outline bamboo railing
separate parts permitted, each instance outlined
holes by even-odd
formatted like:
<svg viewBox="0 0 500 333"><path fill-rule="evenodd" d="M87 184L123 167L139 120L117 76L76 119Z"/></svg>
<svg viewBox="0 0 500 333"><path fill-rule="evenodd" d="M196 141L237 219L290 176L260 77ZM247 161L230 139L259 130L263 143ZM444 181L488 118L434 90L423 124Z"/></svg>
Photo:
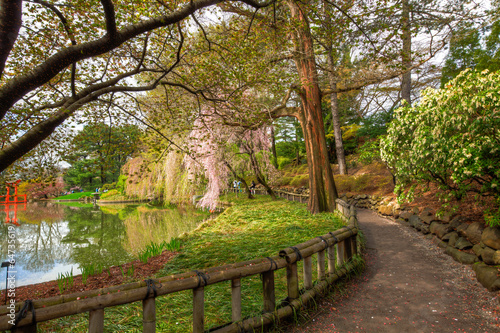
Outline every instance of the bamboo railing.
<svg viewBox="0 0 500 333"><path fill-rule="evenodd" d="M205 332L204 321L204 288L209 285L231 280L230 292L232 299L232 321L212 331L220 333L248 331L269 326L290 315L307 304L330 285L353 269L355 265L350 260L358 251L358 244L357 240L358 226L355 209L341 200L337 200L337 210L341 218L347 222L347 226L297 245L281 250L278 255L271 258L264 258L222 266L214 267L205 270L162 277L156 280L149 280L33 301L19 302L15 304L15 317L18 321L16 325L12 326L12 310L6 306L0 307L0 330L11 330L17 332L37 332L37 323L85 312L89 312L89 332L104 332L105 308L136 302L143 302L143 332L156 332L156 312L155 299L160 296L192 289L193 309L193 332L198 333ZM263 306L263 315L251 318L242 318L241 278L258 275L262 278ZM281 269L286 269L287 289L287 305L276 306L274 279L275 272ZM317 256L317 280L313 281L312 255ZM297 263L303 259L302 277L300 280Z"/></svg>

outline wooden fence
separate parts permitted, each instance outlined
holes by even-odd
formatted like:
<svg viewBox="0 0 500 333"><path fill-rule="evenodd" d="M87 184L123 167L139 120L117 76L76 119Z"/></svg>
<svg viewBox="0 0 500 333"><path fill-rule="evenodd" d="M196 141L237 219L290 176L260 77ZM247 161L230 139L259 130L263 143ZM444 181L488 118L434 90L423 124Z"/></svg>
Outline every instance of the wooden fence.
<svg viewBox="0 0 500 333"><path fill-rule="evenodd" d="M231 288L227 291L232 297L232 321L212 331L220 333L250 331L271 325L288 316L303 307L324 290L355 267L354 263L350 260L358 251L358 244L357 240L358 226L355 209L341 200L337 200L337 209L339 216L347 222L347 226L297 245L281 250L277 256L210 268L206 270L162 277L156 280L149 280L33 301L17 302L14 309L4 306L0 307L0 330L11 330L15 332L37 332L37 323L85 312L89 313L89 332L103 332L105 308L136 302L143 302L143 332L156 332L156 312L155 299L160 296L191 289L193 302L193 322L192 331L196 333L205 332L204 319L204 290L207 285L231 281ZM262 282L263 304L263 314L252 318L242 318L241 278L260 275ZM277 304L275 297L275 272L281 269L286 269L287 289L288 296L286 304ZM313 281L312 255L317 256L317 280ZM303 261L303 271L300 278L297 263ZM17 324L12 325L13 317Z"/></svg>

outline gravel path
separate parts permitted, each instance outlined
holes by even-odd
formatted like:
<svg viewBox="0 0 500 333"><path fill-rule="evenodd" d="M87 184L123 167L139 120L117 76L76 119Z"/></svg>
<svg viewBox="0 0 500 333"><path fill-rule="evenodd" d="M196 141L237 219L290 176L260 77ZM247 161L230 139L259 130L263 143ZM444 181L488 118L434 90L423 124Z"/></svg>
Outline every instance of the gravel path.
<svg viewBox="0 0 500 333"><path fill-rule="evenodd" d="M286 329L290 332L462 332L500 332L498 317L499 304L495 293L490 293L476 281L475 275L470 266L461 265L445 254L442 250L414 230L377 215L373 211L359 209L358 214L359 223L366 236L366 270L360 277L349 283L347 296L334 301L326 300L320 303L318 310L306 323Z"/></svg>

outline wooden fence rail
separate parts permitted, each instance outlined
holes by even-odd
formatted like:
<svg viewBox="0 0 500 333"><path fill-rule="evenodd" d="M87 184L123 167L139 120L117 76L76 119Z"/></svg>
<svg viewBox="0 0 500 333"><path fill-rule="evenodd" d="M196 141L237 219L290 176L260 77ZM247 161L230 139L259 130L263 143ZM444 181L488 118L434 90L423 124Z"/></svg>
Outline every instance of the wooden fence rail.
<svg viewBox="0 0 500 333"><path fill-rule="evenodd" d="M155 298L164 295L191 289L193 302L193 332L197 333L204 332L205 302L204 298L205 286L231 280L231 287L232 321L218 328L213 332L234 332L247 331L268 326L292 314L306 304L338 279L348 273L355 266L350 260L358 251L357 241L358 227L355 209L341 200L337 200L337 210L341 218L347 222L347 226L297 245L281 250L277 256L210 268L205 270L162 277L156 280L149 280L33 301L19 302L15 304L16 325L12 325L12 309L6 306L0 307L0 330L11 330L15 332L36 332L37 323L85 312L89 312L89 332L103 332L104 327L105 309L109 307L142 301L143 309L143 332L156 332L156 313ZM241 278L260 275L262 281L263 303L263 315L251 318L242 318ZM275 298L275 270L286 269L287 290L288 294L286 305L278 305ZM313 270L312 259L313 255L317 256L317 280L313 282ZM292 196L283 192L277 192L289 200L295 200L299 195ZM303 272L299 275L297 263L303 259ZM325 271L327 257L328 272Z"/></svg>

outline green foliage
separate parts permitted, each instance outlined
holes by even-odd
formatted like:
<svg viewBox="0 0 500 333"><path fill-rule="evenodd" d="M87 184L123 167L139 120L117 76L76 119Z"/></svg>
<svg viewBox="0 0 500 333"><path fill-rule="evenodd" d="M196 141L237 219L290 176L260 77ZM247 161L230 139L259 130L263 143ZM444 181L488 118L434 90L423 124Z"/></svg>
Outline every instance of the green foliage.
<svg viewBox="0 0 500 333"><path fill-rule="evenodd" d="M174 252L179 250L181 246L180 240L176 238L172 238L169 242L164 241L159 244L152 242L148 245L146 247L141 253L139 253L138 257L142 262L147 263L148 259L160 255L165 250Z"/></svg>
<svg viewBox="0 0 500 333"><path fill-rule="evenodd" d="M367 165L372 163L376 161L381 161L380 154L380 138L376 138L376 139L368 141L365 142L362 146L357 149L357 153L359 154L359 161L364 164Z"/></svg>
<svg viewBox="0 0 500 333"><path fill-rule="evenodd" d="M491 71L496 71L500 69L500 50L498 46L500 45L500 21L497 20L490 25L483 28L479 28L468 22L454 33L450 42L450 49L444 66L442 72L441 87L444 87L446 83L455 77L462 71L468 68L474 69L480 71L487 69ZM496 9L498 12L498 4L495 4Z"/></svg>
<svg viewBox="0 0 500 333"><path fill-rule="evenodd" d="M436 183L444 192L444 201L449 200L451 195L461 199L468 191L473 190L485 195L500 196L500 124L500 93L498 89L500 82L500 73L494 73L466 70L447 84L445 89L427 89L423 92L420 103L414 107L405 106L395 111L395 118L389 127L388 134L381 142L383 160L392 168L398 183L396 189L399 194L408 189L410 197L415 184Z"/></svg>
<svg viewBox="0 0 500 333"><path fill-rule="evenodd" d="M63 273L59 273L57 279L58 287L61 294L66 290L72 287L74 283L73 276L73 270L72 268L70 272Z"/></svg>
<svg viewBox="0 0 500 333"><path fill-rule="evenodd" d="M100 123L87 125L72 139L71 146L71 153L65 156L65 161L71 164L64 177L65 181L71 185L77 185L89 189L103 186L107 181L114 182L119 178L121 168L136 149L140 133L139 128L135 125L110 126Z"/></svg>

